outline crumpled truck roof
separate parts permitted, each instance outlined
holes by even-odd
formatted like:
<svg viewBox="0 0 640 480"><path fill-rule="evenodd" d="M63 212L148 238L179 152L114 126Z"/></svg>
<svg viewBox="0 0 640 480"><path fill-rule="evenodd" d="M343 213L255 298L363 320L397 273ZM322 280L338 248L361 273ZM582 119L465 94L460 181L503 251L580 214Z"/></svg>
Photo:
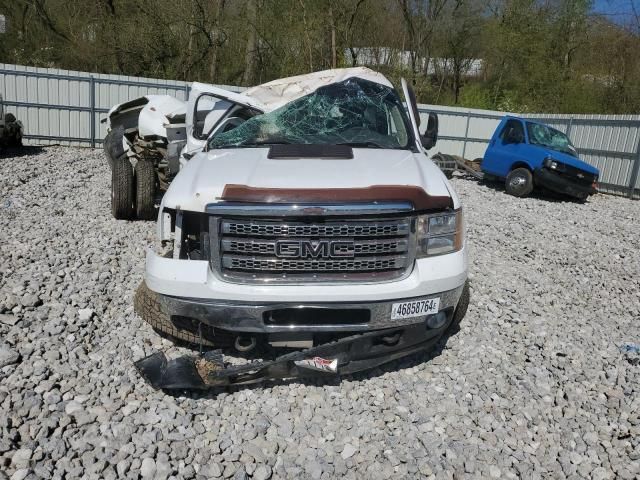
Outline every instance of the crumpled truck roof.
<svg viewBox="0 0 640 480"><path fill-rule="evenodd" d="M335 83L341 82L349 78L357 77L393 88L391 82L382 74L365 67L354 67L350 68L332 69L279 79L247 89L243 94L261 103L265 108L265 112L274 110L292 101L309 94L321 87Z"/></svg>
<svg viewBox="0 0 640 480"><path fill-rule="evenodd" d="M192 89L207 85L206 90L218 94L224 98L236 103L258 109L266 113L270 112L286 104L311 93L324 86L344 81L349 78L357 77L392 88L391 82L382 74L365 67L352 67L326 70L274 80L266 83L251 87L241 93L233 92L218 88L212 89L212 86L194 82Z"/></svg>

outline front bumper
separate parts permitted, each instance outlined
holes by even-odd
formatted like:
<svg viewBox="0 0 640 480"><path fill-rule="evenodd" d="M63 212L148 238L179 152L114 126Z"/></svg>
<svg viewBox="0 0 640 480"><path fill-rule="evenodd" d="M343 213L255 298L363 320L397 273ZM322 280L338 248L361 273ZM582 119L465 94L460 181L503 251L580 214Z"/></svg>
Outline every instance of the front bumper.
<svg viewBox="0 0 640 480"><path fill-rule="evenodd" d="M335 378L339 375L350 374L366 370L405 356L432 348L445 332L446 326L436 329L430 329L423 322L403 327L360 333L304 350L288 353L273 360L257 361L242 365L226 365L221 351L210 351L198 356L186 355L169 361L162 352L157 352L136 362L135 366L145 379L156 389L203 389L233 385L246 385L274 379L287 379L315 377L324 378Z"/></svg>
<svg viewBox="0 0 640 480"><path fill-rule="evenodd" d="M422 316L399 320L391 320L392 303L439 298L439 312L450 316L457 304L462 292L463 284L456 288L424 296L389 300L358 302L240 302L179 297L157 294L161 309L173 320L180 318L194 319L210 326L230 332L243 333L314 332L347 332L370 331L414 324L428 321L430 316Z"/></svg>
<svg viewBox="0 0 640 480"><path fill-rule="evenodd" d="M578 183L569 178L564 177L546 168L539 168L534 171L534 178L536 185L538 185L553 191L582 199L597 192L593 186Z"/></svg>

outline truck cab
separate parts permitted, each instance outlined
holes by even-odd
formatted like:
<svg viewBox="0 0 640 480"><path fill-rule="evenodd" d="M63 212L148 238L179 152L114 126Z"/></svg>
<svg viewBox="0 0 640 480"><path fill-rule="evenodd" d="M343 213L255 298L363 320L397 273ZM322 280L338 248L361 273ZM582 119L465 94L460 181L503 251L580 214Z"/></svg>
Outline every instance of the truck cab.
<svg viewBox="0 0 640 480"><path fill-rule="evenodd" d="M568 195L584 201L590 195L595 193L599 174L598 169L579 159L578 153L566 134L544 124L527 119L511 116L505 116L494 133L480 165L485 176L504 180L507 193L521 198L531 193L537 187Z"/></svg>

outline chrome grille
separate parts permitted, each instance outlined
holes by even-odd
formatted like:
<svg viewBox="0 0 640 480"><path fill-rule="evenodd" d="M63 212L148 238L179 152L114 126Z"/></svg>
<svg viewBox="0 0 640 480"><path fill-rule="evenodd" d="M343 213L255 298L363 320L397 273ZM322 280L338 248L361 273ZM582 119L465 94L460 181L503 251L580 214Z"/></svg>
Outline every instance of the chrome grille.
<svg viewBox="0 0 640 480"><path fill-rule="evenodd" d="M286 271L336 271L343 272L382 270L403 267L407 258L401 257L356 259L342 260L297 260L248 257L241 257L229 255L223 257L223 267L227 268L236 269L271 271L279 272Z"/></svg>
<svg viewBox="0 0 640 480"><path fill-rule="evenodd" d="M222 225L222 234L259 236L310 237L357 237L370 236L374 237L404 235L409 233L409 222L405 220L401 222L379 222L371 223L365 222L357 224L301 224L258 222L249 222L244 221L224 221Z"/></svg>
<svg viewBox="0 0 640 480"><path fill-rule="evenodd" d="M212 267L230 281L253 282L347 281L351 280L378 282L398 278L408 273L413 263L415 246L411 218L339 219L332 217L313 218L308 221L293 219L275 220L244 218L210 217ZM299 244L305 244L310 249L301 254L294 247ZM319 244L331 247L331 252L320 249ZM280 249L283 243L292 244Z"/></svg>
<svg viewBox="0 0 640 480"><path fill-rule="evenodd" d="M350 249L345 246L339 246L338 250L343 253L349 252L355 255L366 255L407 252L409 242L405 239L385 239L383 240L358 240L354 241L354 248ZM226 238L222 240L222 251L226 252L246 254L276 255L276 240L269 239Z"/></svg>

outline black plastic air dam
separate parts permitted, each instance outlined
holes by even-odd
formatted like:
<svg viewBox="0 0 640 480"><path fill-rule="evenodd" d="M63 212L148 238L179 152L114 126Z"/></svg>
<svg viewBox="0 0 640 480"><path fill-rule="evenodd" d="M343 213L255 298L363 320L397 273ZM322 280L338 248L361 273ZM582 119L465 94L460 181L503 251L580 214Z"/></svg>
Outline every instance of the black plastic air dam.
<svg viewBox="0 0 640 480"><path fill-rule="evenodd" d="M424 323L357 334L311 348L282 355L274 360L260 361L238 366L225 366L221 351L210 351L198 356L184 356L169 361L161 351L135 362L136 368L150 385L157 389L205 389L224 386L253 384L269 380L320 377L328 378L367 370L399 358L421 351L428 350L438 341L445 331L449 321L440 329L429 329Z"/></svg>

